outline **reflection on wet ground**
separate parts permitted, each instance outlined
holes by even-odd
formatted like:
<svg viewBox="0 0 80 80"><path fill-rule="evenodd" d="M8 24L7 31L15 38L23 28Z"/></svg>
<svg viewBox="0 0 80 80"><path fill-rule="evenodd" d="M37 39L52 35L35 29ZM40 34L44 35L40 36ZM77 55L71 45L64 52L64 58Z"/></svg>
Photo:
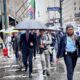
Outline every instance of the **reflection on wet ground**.
<svg viewBox="0 0 80 80"><path fill-rule="evenodd" d="M33 78L30 79L28 76L28 71L26 72L24 71L24 67L22 70L18 69L19 65L16 65L14 60L9 58L4 59L3 57L0 61L0 80L67 80L66 77L66 72L64 64L63 59L60 60L60 63L58 63L56 69L54 68L56 67L51 67L51 73L50 77L44 76L42 75L42 71L40 59L39 55L38 55L36 60L34 60L33 75L32 73ZM80 75L79 77L80 73L80 61L79 63L80 58L78 61L78 64L77 64L74 76L74 80L80 80Z"/></svg>

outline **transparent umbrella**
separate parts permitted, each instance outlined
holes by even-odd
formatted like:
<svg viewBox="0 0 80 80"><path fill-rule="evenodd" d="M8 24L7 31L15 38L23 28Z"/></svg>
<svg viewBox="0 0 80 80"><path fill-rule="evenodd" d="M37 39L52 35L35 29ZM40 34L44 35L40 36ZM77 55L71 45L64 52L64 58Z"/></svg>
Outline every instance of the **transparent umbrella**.
<svg viewBox="0 0 80 80"><path fill-rule="evenodd" d="M51 26L47 28L50 30L55 31L59 31L60 30L60 26Z"/></svg>
<svg viewBox="0 0 80 80"><path fill-rule="evenodd" d="M15 28L14 27L10 27L5 30L5 29L0 30L0 32L7 34L9 34L19 32L18 30L14 30Z"/></svg>
<svg viewBox="0 0 80 80"><path fill-rule="evenodd" d="M35 20L25 20L21 22L17 25L16 24L16 29L22 29L20 30L31 29L29 30L33 29L36 30L43 29L47 29L47 26L46 28L45 24L42 23Z"/></svg>

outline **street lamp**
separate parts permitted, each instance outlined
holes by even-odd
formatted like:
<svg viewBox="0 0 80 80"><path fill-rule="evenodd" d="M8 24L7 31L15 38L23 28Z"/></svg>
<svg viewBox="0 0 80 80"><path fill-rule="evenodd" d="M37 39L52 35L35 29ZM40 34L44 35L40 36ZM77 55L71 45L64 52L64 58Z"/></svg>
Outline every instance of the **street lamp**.
<svg viewBox="0 0 80 80"><path fill-rule="evenodd" d="M7 4L6 0L3 0L3 12L4 20L5 30L6 30L8 26L7 19ZM7 37L5 33L4 38L4 42L5 42ZM6 48L6 45L5 46Z"/></svg>
<svg viewBox="0 0 80 80"><path fill-rule="evenodd" d="M62 20L62 2L65 0L60 0L60 23L61 29L63 25Z"/></svg>
<svg viewBox="0 0 80 80"><path fill-rule="evenodd" d="M8 26L7 21L7 9L6 0L3 0L3 4L4 16L4 22L5 28L6 30Z"/></svg>

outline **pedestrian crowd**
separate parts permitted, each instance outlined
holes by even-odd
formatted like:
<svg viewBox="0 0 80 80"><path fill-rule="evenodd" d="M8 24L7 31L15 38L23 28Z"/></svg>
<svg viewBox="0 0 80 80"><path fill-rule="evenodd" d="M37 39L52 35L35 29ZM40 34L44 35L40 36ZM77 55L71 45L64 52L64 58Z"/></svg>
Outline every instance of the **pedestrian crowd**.
<svg viewBox="0 0 80 80"><path fill-rule="evenodd" d="M73 80L73 76L75 67L77 62L78 56L80 56L79 54L80 50L80 43L79 39L80 40L79 36L74 35L74 27L70 24L66 26L66 32L60 31L55 31L47 30L47 31L42 29L40 30L28 30L17 33L15 33L12 35L11 42L13 48L14 54L15 52L16 63L20 65L19 69L22 69L24 65L25 71L27 71L29 67L29 79L30 78L32 78L33 66L33 59L35 60L38 53L40 56L40 58L43 72L41 73L44 75L50 76L50 66L55 66L56 68L56 63L58 63L59 59L63 57L64 59L65 65L66 63L67 75L67 79L69 80Z"/></svg>

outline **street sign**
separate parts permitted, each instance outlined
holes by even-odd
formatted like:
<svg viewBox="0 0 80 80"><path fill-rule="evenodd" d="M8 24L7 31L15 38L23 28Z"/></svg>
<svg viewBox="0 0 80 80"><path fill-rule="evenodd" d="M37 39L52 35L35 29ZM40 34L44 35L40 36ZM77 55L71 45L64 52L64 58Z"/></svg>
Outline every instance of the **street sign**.
<svg viewBox="0 0 80 80"><path fill-rule="evenodd" d="M59 11L61 9L58 7L49 7L48 6L47 11Z"/></svg>

